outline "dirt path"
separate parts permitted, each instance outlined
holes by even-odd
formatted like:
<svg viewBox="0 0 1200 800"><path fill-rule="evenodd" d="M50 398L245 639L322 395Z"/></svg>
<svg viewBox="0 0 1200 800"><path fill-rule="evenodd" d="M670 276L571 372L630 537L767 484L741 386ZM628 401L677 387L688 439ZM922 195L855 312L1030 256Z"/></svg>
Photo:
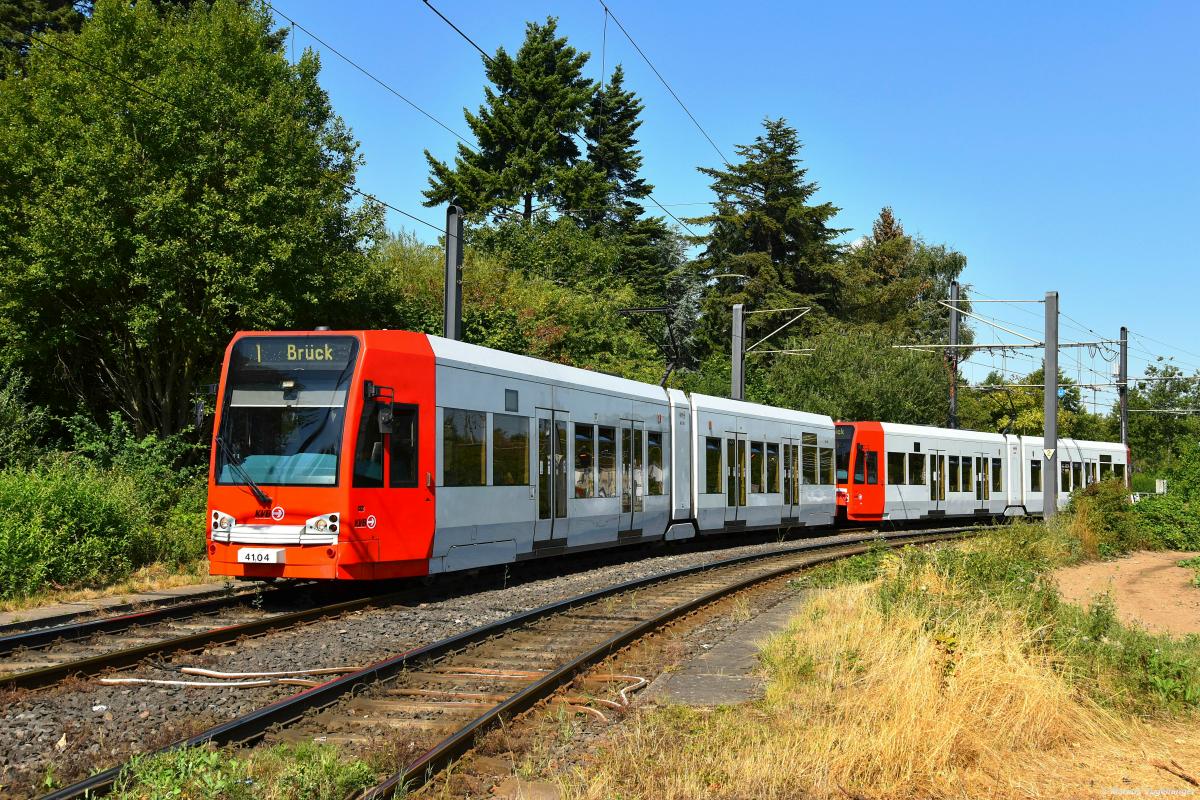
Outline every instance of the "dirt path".
<svg viewBox="0 0 1200 800"><path fill-rule="evenodd" d="M1136 622L1153 632L1180 635L1200 632L1200 589L1190 584L1195 571L1177 566L1179 561L1198 554L1168 550L1164 552L1138 552L1113 561L1092 562L1056 571L1055 576L1063 597L1070 602L1087 606L1096 595L1111 592L1120 618L1125 622Z"/></svg>

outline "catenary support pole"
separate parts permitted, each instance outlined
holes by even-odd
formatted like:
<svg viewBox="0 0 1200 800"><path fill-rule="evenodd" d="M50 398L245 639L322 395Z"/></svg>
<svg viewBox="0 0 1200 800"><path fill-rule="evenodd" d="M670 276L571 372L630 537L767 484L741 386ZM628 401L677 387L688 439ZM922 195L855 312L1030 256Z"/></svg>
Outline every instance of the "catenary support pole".
<svg viewBox="0 0 1200 800"><path fill-rule="evenodd" d="M1043 518L1050 519L1057 511L1057 501L1059 492L1057 416L1058 408L1058 292L1050 291L1045 296L1044 419Z"/></svg>
<svg viewBox="0 0 1200 800"><path fill-rule="evenodd" d="M958 281L952 281L950 285L950 298L949 337L950 349L947 356L950 367L949 405L949 428L954 429L958 428L957 395L958 368L960 336L960 318L958 304L960 297L959 285Z"/></svg>
<svg viewBox="0 0 1200 800"><path fill-rule="evenodd" d="M445 270L444 337L448 339L462 340L462 307L463 211L459 206L451 205L447 207L446 223Z"/></svg>
<svg viewBox="0 0 1200 800"><path fill-rule="evenodd" d="M1128 448L1128 328L1123 325L1120 329L1119 346L1118 387L1120 407L1120 442Z"/></svg>
<svg viewBox="0 0 1200 800"><path fill-rule="evenodd" d="M731 382L731 399L740 400L744 399L744 368L745 364L744 349L744 336L745 332L744 313L744 305L739 303L732 306Z"/></svg>

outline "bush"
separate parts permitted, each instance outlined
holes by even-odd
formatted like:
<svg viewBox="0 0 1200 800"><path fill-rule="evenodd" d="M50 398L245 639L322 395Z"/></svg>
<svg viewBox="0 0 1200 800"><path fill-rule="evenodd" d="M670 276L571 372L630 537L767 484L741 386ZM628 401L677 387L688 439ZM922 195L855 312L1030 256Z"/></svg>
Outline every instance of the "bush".
<svg viewBox="0 0 1200 800"><path fill-rule="evenodd" d="M49 416L45 408L30 405L25 398L31 381L23 373L11 368L0 368L0 468L11 465L23 465L35 461L40 451L40 441L47 429Z"/></svg>
<svg viewBox="0 0 1200 800"><path fill-rule="evenodd" d="M1068 508L1074 533L1080 540L1087 556L1108 558L1125 554L1134 550L1161 546L1146 528L1134 510L1128 490L1120 480L1107 480L1090 484L1072 495Z"/></svg>
<svg viewBox="0 0 1200 800"><path fill-rule="evenodd" d="M1152 540L1162 547L1179 550L1200 550L1200 447L1192 446L1183 452L1177 464L1167 475L1167 493L1163 495L1152 495L1141 500L1133 507L1139 523Z"/></svg>
<svg viewBox="0 0 1200 800"><path fill-rule="evenodd" d="M0 470L0 600L26 596L48 588L70 588L101 585L122 579L138 568L154 563L183 564L203 556L205 487L202 468L187 463L196 456L198 447L179 437L138 439L119 418L114 417L106 429L79 417L66 422L75 437L76 452L45 455L38 463Z"/></svg>

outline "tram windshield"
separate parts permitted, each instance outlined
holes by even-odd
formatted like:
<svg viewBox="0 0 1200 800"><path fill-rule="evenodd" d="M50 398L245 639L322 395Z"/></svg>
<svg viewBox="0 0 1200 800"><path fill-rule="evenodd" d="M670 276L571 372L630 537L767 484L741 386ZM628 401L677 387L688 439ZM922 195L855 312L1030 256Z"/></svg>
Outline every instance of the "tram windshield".
<svg viewBox="0 0 1200 800"><path fill-rule="evenodd" d="M836 482L841 483L848 482L850 463L850 459L855 429L853 425L845 424L838 424L836 428L835 444L836 448Z"/></svg>
<svg viewBox="0 0 1200 800"><path fill-rule="evenodd" d="M245 337L235 344L230 358L219 434L225 446L216 448L216 483L228 485L246 483L246 478L263 485L336 485L347 396L357 354L357 341L352 337L339 336Z"/></svg>

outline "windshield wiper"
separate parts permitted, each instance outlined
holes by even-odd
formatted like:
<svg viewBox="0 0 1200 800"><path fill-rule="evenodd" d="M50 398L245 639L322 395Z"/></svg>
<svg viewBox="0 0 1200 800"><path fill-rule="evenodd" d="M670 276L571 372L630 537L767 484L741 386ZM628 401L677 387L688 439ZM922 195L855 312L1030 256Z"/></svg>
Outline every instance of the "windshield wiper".
<svg viewBox="0 0 1200 800"><path fill-rule="evenodd" d="M217 436L216 440L229 465L235 474L251 491L262 506L268 508L271 504L271 499L252 478L244 468L236 460L230 449L221 436Z"/></svg>

